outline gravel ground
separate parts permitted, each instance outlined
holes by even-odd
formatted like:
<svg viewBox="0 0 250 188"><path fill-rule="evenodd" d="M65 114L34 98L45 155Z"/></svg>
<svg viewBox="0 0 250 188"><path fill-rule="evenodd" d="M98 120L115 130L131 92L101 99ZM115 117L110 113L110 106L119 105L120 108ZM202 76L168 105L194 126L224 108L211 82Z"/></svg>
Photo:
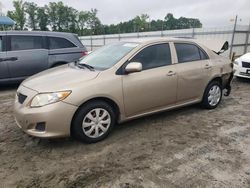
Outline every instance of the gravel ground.
<svg viewBox="0 0 250 188"><path fill-rule="evenodd" d="M105 140L99 143L89 145L78 142L72 139L41 140L24 134L15 124L12 112L12 107L16 87L0 87L0 94L0 183L0 188L4 187L82 187L113 188L174 187L250 187L250 81L244 80L234 80L232 94L228 97L224 97L222 102L218 108L210 111L201 109L196 105L139 119L117 126L111 135Z"/></svg>

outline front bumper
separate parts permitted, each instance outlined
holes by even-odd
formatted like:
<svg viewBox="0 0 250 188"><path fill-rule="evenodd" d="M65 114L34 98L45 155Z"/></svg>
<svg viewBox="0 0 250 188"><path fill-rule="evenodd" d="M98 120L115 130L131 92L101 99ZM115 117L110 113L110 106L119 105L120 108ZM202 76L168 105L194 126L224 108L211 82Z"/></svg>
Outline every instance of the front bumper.
<svg viewBox="0 0 250 188"><path fill-rule="evenodd" d="M20 104L16 99L14 106L14 114L17 125L26 133L32 136L43 138L47 138L64 137L70 136L70 129L71 121L75 112L77 109L77 107L68 103L60 102L37 108L32 108L28 107L27 103L36 95L36 92L23 86L19 86L21 87L17 91L27 96L27 98L23 104ZM42 124L44 125L44 130L38 129L38 125Z"/></svg>
<svg viewBox="0 0 250 188"><path fill-rule="evenodd" d="M249 78L250 78L250 68L245 68L238 65L234 65L234 74L236 77Z"/></svg>

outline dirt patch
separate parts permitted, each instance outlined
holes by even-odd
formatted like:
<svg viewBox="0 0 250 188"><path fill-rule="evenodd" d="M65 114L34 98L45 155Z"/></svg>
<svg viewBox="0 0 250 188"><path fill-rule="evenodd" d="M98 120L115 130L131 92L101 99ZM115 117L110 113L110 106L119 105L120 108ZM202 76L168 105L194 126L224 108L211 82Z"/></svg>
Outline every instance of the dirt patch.
<svg viewBox="0 0 250 188"><path fill-rule="evenodd" d="M42 140L25 135L15 124L12 107L16 88L0 88L0 181L0 187L68 187L72 188L79 187L118 187L122 188L177 187L250 187L250 81L235 80L233 84L232 96L224 97L220 106L214 110L203 110L196 105L139 119L117 126L112 134L103 142L89 145L78 142L72 139Z"/></svg>

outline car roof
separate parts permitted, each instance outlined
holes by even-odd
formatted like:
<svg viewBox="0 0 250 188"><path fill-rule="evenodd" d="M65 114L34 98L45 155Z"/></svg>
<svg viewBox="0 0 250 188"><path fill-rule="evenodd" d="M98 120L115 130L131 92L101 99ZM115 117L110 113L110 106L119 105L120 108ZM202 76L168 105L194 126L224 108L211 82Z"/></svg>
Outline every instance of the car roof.
<svg viewBox="0 0 250 188"><path fill-rule="evenodd" d="M128 42L143 43L147 43L162 42L177 41L185 41L189 42L191 41L192 43L192 39L195 39L193 38L181 38L177 37L179 38L175 37L177 38L173 37L146 37L142 38L128 39L126 39L120 41Z"/></svg>
<svg viewBox="0 0 250 188"><path fill-rule="evenodd" d="M52 36L63 36L76 35L76 34L64 32L60 32L44 31L16 31L13 30L9 31L0 31L0 34L9 34L16 35L14 34L19 35L37 35Z"/></svg>
<svg viewBox="0 0 250 188"><path fill-rule="evenodd" d="M143 37L145 38L127 39L122 40L120 41L127 42L132 42L141 44L145 45L154 43L165 42L176 42L189 43L193 43L197 44L204 49L208 50L208 49L213 51L217 53L221 51L223 49L224 45L228 45L228 42L224 40L216 39L198 39L190 37L149 37L151 38Z"/></svg>
<svg viewBox="0 0 250 188"><path fill-rule="evenodd" d="M45 36L56 37L60 37L65 38L72 42L79 47L84 48L85 48L80 40L78 39L77 34L72 33L60 32L44 31L0 31L0 35L22 35L39 36Z"/></svg>

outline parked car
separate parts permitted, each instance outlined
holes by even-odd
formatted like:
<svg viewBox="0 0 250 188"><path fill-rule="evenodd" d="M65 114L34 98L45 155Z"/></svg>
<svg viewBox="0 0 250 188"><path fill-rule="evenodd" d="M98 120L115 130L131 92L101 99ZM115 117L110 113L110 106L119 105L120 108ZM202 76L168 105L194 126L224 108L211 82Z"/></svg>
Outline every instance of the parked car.
<svg viewBox="0 0 250 188"><path fill-rule="evenodd" d="M22 130L30 135L43 138L62 137L71 135L85 142L90 143L96 142L105 138L110 132L115 124L161 111L168 110L196 103L201 103L204 108L211 109L216 108L221 101L223 89L227 89L228 93L230 92L230 83L233 76L232 67L232 62L228 59L218 55L204 46L189 40L180 39L162 38L163 39L146 40L139 42L121 42L108 45L101 48L93 52L79 61L40 73L28 79L21 84L17 91L17 95L14 108L16 121L18 125Z"/></svg>
<svg viewBox="0 0 250 188"><path fill-rule="evenodd" d="M236 77L249 78L250 78L250 52L238 58L234 61L234 74Z"/></svg>
<svg viewBox="0 0 250 188"><path fill-rule="evenodd" d="M3 30L0 34L0 83L4 83L17 82L23 80L29 76L50 68L71 62L76 61L83 56L87 54L87 51L77 36L77 35L70 33L49 32L45 32L15 31L9 31L5 32Z"/></svg>

